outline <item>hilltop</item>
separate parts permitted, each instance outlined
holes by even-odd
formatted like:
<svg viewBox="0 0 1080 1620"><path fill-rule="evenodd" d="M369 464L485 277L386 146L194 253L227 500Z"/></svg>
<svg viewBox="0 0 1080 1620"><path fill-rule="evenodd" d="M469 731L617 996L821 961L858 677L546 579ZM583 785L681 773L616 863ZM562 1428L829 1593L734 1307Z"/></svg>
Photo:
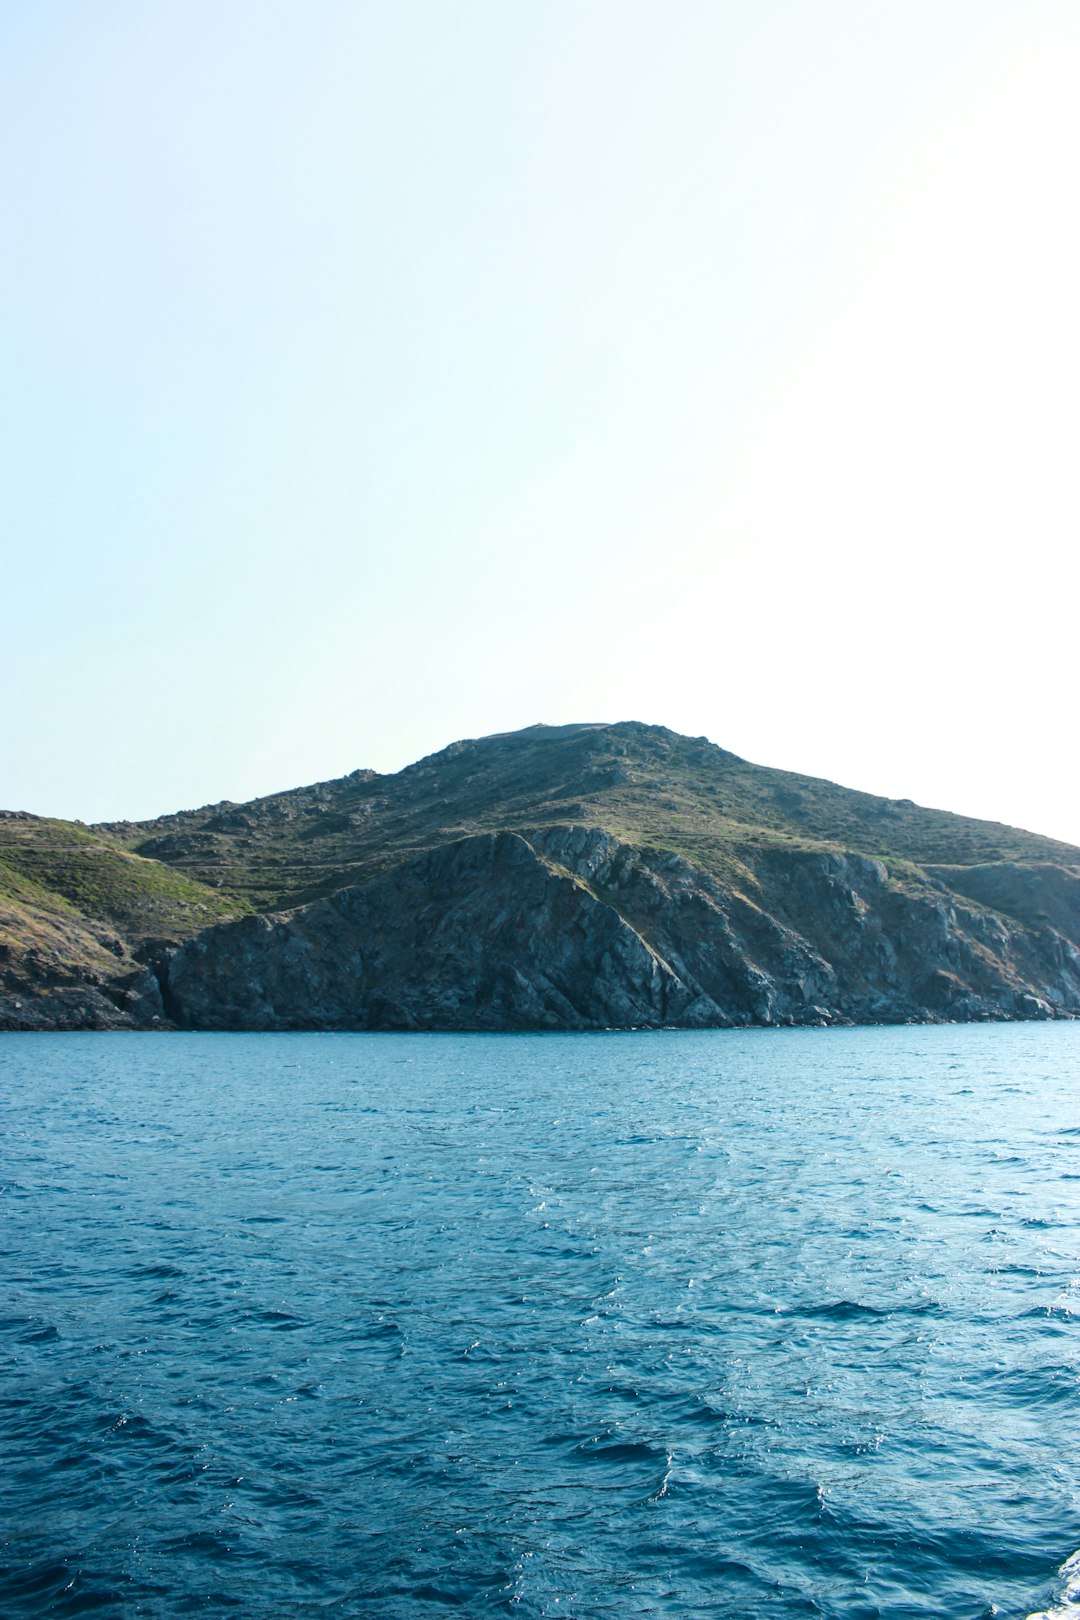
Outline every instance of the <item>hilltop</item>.
<svg viewBox="0 0 1080 1620"><path fill-rule="evenodd" d="M456 743L390 776L367 770L240 804L224 802L155 819L87 828L10 813L0 819L0 1020L8 1024L180 1023L203 1027L589 1027L630 1024L1075 1015L1080 1008L1080 849L1035 834L752 764L703 739L630 722L542 727Z"/></svg>

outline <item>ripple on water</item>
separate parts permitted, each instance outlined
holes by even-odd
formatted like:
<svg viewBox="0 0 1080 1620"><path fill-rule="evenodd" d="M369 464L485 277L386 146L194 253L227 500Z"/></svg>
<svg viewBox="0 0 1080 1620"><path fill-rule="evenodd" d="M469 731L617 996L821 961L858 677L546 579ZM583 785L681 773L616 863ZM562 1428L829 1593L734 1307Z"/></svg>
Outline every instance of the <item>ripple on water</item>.
<svg viewBox="0 0 1080 1620"><path fill-rule="evenodd" d="M151 1617L234 1611L256 1620L327 1614L402 1620L443 1609L531 1617L811 1615L1069 1620L1080 1613L1078 1542L1080 1460L1070 1441L1079 1395L1080 1202L1075 1191L1080 1028L1035 1026L552 1037L3 1037L3 1187L0 1437L4 1458L0 1614Z"/></svg>

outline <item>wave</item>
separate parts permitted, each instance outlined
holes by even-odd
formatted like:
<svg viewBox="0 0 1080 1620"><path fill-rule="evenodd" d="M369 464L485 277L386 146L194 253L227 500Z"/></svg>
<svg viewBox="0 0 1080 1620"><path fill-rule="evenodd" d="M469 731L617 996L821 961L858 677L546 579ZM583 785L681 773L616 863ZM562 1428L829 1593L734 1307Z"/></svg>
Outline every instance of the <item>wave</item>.
<svg viewBox="0 0 1080 1620"><path fill-rule="evenodd" d="M929 1299L879 1306L848 1299L840 1299L816 1305L804 1305L794 1308L792 1313L803 1317L830 1320L844 1320L864 1318L887 1318L898 1314L923 1315L939 1311L941 1308L937 1301Z"/></svg>
<svg viewBox="0 0 1080 1620"><path fill-rule="evenodd" d="M1058 1600L1053 1607L1039 1611L1029 1616L1027 1620L1076 1620L1080 1615L1080 1549L1063 1564L1058 1572L1063 1587L1058 1596Z"/></svg>

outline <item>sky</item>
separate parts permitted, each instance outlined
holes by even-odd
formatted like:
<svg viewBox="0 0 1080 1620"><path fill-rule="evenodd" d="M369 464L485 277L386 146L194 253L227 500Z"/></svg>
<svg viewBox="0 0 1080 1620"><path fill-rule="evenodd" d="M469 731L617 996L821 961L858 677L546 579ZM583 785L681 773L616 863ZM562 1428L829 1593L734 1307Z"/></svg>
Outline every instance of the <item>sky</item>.
<svg viewBox="0 0 1080 1620"><path fill-rule="evenodd" d="M750 760L1080 841L1076 731L1080 444L1080 9L1073 0L494 0L229 0L0 1L0 805L92 822L249 797L367 767L391 771L456 739L543 722L639 719L710 739Z"/></svg>

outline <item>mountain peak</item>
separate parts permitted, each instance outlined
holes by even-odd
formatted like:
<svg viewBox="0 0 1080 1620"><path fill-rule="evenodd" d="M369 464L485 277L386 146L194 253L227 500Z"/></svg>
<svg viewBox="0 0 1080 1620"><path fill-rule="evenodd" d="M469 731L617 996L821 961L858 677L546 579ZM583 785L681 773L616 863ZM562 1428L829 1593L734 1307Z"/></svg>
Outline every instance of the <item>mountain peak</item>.
<svg viewBox="0 0 1080 1620"><path fill-rule="evenodd" d="M227 801L145 822L92 827L0 816L0 897L12 911L9 952L23 983L65 961L61 942L42 957L37 940L82 941L67 968L73 1018L107 1018L109 994L70 987L112 982L101 964L111 952L124 967L112 1003L137 1020L154 1001L138 963L165 958L185 938L222 918L327 905L308 944L326 963L322 987L335 1020L348 1019L347 990L335 980L334 929L342 907L357 911L356 941L396 938L404 962L422 943L407 915L393 921L378 908L416 904L436 928L448 899L477 928L505 929L508 942L533 926L526 893L510 893L516 871L547 918L550 952L541 965L493 953L485 973L554 975L566 1000L574 975L585 972L582 940L603 938L628 960L666 962L663 993L625 986L624 1008L715 1022L726 1017L797 1020L800 994L831 1016L1026 1016L1024 1009L1080 1010L1080 875L1080 850L1034 834L751 764L708 741L646 722L628 721L544 725L459 741L389 776L366 770L240 804ZM736 917L749 933L737 953L741 1001L724 1002L722 963L734 948ZM230 973L266 933L253 923L228 936ZM574 915L576 967L558 966L559 930ZM516 978L506 1007L547 1006L535 983L527 995ZM275 973L307 957L302 929ZM410 1018L426 1017L424 984L410 989ZM302 1007L301 988L282 980L281 1006ZM688 962L699 961L709 991L696 998ZM755 1000L754 974L773 975L774 991ZM487 945L462 935L460 963ZM605 993L586 1002L619 1018ZM474 1013L484 1027L499 1027L497 1012ZM602 904L620 915L619 928L592 907ZM889 977L905 961L903 993ZM434 961L439 952L426 944L416 960ZM475 985L460 1006L475 1006Z"/></svg>

